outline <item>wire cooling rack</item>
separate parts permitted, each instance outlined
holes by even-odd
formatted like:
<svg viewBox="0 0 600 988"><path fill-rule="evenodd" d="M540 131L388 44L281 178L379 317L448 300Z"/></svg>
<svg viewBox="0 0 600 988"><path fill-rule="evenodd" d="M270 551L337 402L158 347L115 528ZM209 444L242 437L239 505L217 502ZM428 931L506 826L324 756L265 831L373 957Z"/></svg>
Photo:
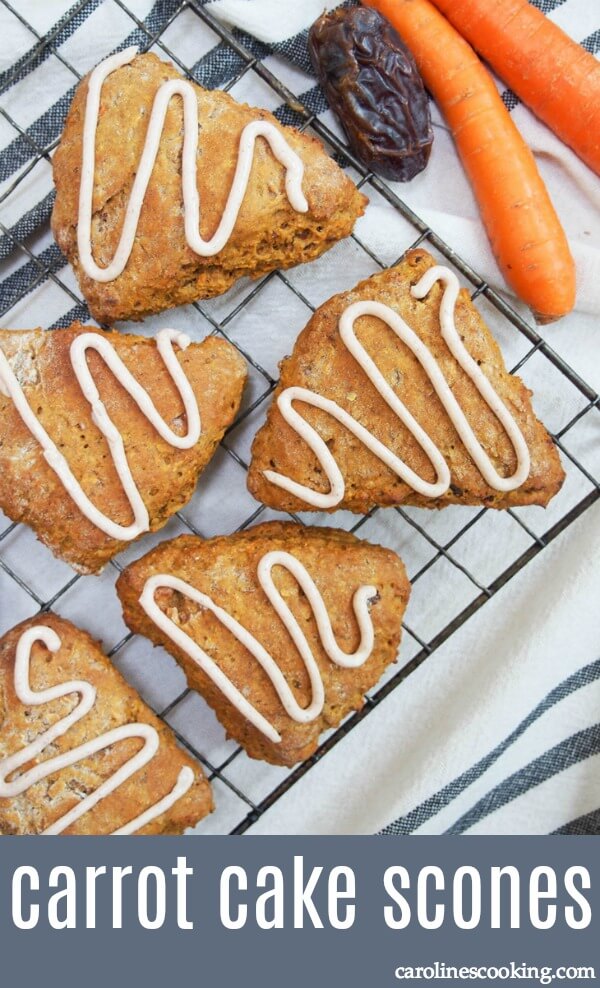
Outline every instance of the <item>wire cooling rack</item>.
<svg viewBox="0 0 600 988"><path fill-rule="evenodd" d="M317 135L377 205L394 214L396 254L385 256L371 245L370 210L351 239L333 249L345 252L347 282L342 286L328 282L328 257L289 272L274 272L256 283L241 282L224 297L177 310L172 316L193 333L217 334L235 345L251 366L249 391L239 417L228 432L193 501L156 537L148 536L134 552L138 556L154 542L186 530L202 536L237 530L279 515L253 502L245 490L249 443L263 417L276 383L277 365L316 306L328 296L400 258L408 248L422 244L449 263L473 286L472 292L513 366L536 391L536 410L552 432L567 472L566 483L547 511L528 507L499 513L484 509L450 508L440 513L406 508L376 510L361 518L343 512L332 516L293 516L298 523L334 524L397 549L406 562L413 589L398 666L368 696L364 707L327 735L315 755L292 771L250 761L241 749L227 739L204 702L187 688L170 657L127 632L121 621L113 589L114 579L132 555L132 549L113 561L101 577L80 577L50 558L27 529L0 518L0 632L28 615L53 609L103 638L109 655L205 769L215 788L217 812L196 831L241 834L367 716L448 638L600 497L598 443L600 420L598 394L541 338L536 329L497 293L384 182L366 170L349 151L328 114L317 115L281 80L287 67L251 40L225 29L201 4L158 1L144 22L120 0L103 0L114 8L115 17L131 21L128 41L170 60L188 77L206 84L206 73L178 38L199 38L221 64L226 57L233 70L223 87L239 99L277 109L281 118ZM0 287L1 313L4 326L19 327L21 304L34 302L44 325L46 300L64 292L67 308L53 326L90 318L71 273L50 242L47 221L39 228L0 223L0 231L11 247ZM60 42L66 28L86 14L87 2L76 4L56 29L43 36L6 0L0 0L5 16L14 16L31 36L31 55L5 76L4 93L33 60L56 59L75 84L82 75ZM16 120L0 95L0 124L14 130L24 161L15 179L4 186L0 199L3 214L39 166L47 168L58 137L45 143L38 126ZM493 566L478 550L492 529L500 547ZM278 335L265 337L259 326L273 323ZM135 331L152 333L155 322L150 320ZM207 506L216 513L212 523Z"/></svg>

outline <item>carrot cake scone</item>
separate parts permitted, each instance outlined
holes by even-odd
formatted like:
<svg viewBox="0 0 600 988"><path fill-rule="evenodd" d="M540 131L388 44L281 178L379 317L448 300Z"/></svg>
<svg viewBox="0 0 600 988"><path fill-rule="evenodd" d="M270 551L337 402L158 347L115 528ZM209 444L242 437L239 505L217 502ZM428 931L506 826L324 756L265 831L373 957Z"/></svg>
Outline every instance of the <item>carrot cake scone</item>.
<svg viewBox="0 0 600 988"><path fill-rule="evenodd" d="M281 378L265 423L254 440L248 482L251 493L267 506L286 511L346 509L364 514L374 506L409 505L438 508L451 504L480 505L496 508L535 504L545 506L560 488L565 476L555 444L532 410L530 391L519 378L508 373L496 341L453 272L440 265L424 250L412 250L400 264L329 300L317 310L296 342L292 355L281 363Z"/></svg>
<svg viewBox="0 0 600 988"><path fill-rule="evenodd" d="M172 732L140 699L89 635L62 618L48 612L19 624L0 639L0 835L63 834L73 835L142 834L181 834L213 809L211 790L200 766L179 748Z"/></svg>
<svg viewBox="0 0 600 988"><path fill-rule="evenodd" d="M52 160L56 193L52 225L57 242L73 266L92 315L101 322L138 318L170 307L222 294L241 276L257 277L277 267L289 267L314 258L350 233L368 201L314 138L281 124L269 112L238 103L223 91L208 91L182 77L171 64L130 48L103 61L80 83L68 115L61 142Z"/></svg>
<svg viewBox="0 0 600 988"><path fill-rule="evenodd" d="M169 650L185 670L189 685L205 697L229 733L253 757L289 767L313 754L321 733L363 705L365 693L375 685L388 665L396 660L401 633L401 624L410 589L403 564L394 552L335 529L307 528L291 523L271 522L234 535L206 540L187 535L164 543L125 569L116 584L128 626Z"/></svg>
<svg viewBox="0 0 600 988"><path fill-rule="evenodd" d="M75 323L65 330L0 331L0 507L11 520L26 523L55 554L83 573L97 572L119 551L143 533L161 528L192 496L197 480L238 409L246 376L245 362L230 343L211 337L197 344L176 330L162 329L155 339L105 332Z"/></svg>

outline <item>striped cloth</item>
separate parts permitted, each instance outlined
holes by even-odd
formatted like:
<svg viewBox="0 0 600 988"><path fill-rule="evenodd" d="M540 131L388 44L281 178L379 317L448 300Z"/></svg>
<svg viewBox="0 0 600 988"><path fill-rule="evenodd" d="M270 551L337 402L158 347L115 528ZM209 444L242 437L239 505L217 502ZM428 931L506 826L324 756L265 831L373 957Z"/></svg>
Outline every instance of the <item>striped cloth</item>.
<svg viewBox="0 0 600 988"><path fill-rule="evenodd" d="M540 557L434 655L371 716L256 824L254 832L515 833L600 833L600 609L597 605L600 567L589 547L600 547L600 512L595 508ZM77 0L57 19L58 3L23 0L16 6L0 3L3 52L0 58L0 210L1 309L7 325L66 325L88 311L51 281L54 273L75 292L75 281L47 228L54 198L49 157L59 137L78 78L111 51L135 44L144 46L176 14L161 38L205 87L220 87L237 77L245 63L188 9L178 12L179 0L131 0L126 11L122 0ZM588 359L598 349L597 327L591 315L600 311L600 192L597 179L521 106L513 93L500 87L505 103L535 151L570 238L578 268L578 312L553 332L552 345L600 391L600 362ZM283 80L307 108L338 128L315 81L306 48L307 27L324 8L338 5L322 0L195 0L231 27L238 38ZM436 139L430 167L399 194L496 287L504 287L482 232L477 211L443 123L433 108ZM594 54L600 50L599 8L588 0L535 0L537 5ZM360 236L389 263L399 254L398 217L373 199ZM324 299L334 285L348 287L356 279L333 250L326 265L314 267L314 291ZM296 123L295 113L255 79L242 98L273 110L283 123ZM540 365L535 383L552 416L554 378ZM509 329L497 327L505 351L515 343ZM15 247L25 240L43 266ZM489 559L501 549L490 535ZM564 395L565 418L575 410Z"/></svg>

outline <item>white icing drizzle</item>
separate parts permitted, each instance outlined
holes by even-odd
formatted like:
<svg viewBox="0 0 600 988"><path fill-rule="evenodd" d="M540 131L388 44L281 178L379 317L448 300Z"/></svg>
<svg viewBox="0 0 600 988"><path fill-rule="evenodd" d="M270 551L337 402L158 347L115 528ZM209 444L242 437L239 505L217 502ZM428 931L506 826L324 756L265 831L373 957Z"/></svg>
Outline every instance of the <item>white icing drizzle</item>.
<svg viewBox="0 0 600 988"><path fill-rule="evenodd" d="M336 642L328 613L320 593L305 567L292 554L282 551L270 551L261 558L257 571L259 582L269 601L289 633L305 665L311 685L312 699L307 707L300 707L275 660L257 639L234 618L208 596L177 577L163 573L147 578L140 599L140 605L151 620L209 676L232 705L272 742L279 743L282 738L269 721L261 715L202 648L160 609L155 600L157 590L168 588L176 591L213 613L223 625L257 660L270 679L287 714L297 723L308 723L318 717L324 706L324 687L318 665L302 629L273 582L272 568L281 565L293 576L305 595L312 610L323 647L332 662L341 667L354 668L361 666L371 654L374 643L374 631L368 603L378 593L375 586L364 585L358 588L353 597L353 607L360 633L360 643L357 650L350 654L343 652Z"/></svg>
<svg viewBox="0 0 600 988"><path fill-rule="evenodd" d="M284 419L307 444L316 456L330 484L329 493L320 493L275 471L265 470L264 475L269 481L309 504L322 510L334 507L343 500L345 489L344 479L332 453L318 433L292 406L295 400L326 411L346 428L411 488L427 497L438 498L448 490L451 479L450 470L441 452L390 386L355 335L354 324L360 316L374 316L385 322L413 353L425 371L468 452L488 485L498 491L507 492L520 487L530 474L530 454L520 428L484 373L465 348L455 326L454 312L459 290L458 280L452 271L442 266L434 266L428 270L412 289L413 297L423 299L438 280L444 283L444 289L440 309L441 333L451 352L503 426L516 453L517 467L512 476L506 478L499 475L468 422L433 354L396 311L383 303L367 300L353 303L340 315L339 330L342 341L388 405L412 434L428 458L436 474L436 483L426 482L387 447L334 401L302 387L290 387L281 392L276 402Z"/></svg>
<svg viewBox="0 0 600 988"><path fill-rule="evenodd" d="M135 379L106 337L96 333L83 333L75 337L70 348L71 364L82 391L92 410L92 420L107 441L113 462L134 516L134 521L125 527L111 520L91 502L72 472L65 458L43 427L32 410L6 356L0 347L0 390L12 400L23 422L43 449L43 455L81 512L99 529L113 539L130 541L149 529L149 515L130 470L122 438L101 400L87 363L86 354L89 349L95 350L104 361L114 376L135 401L141 411L163 439L177 449L190 449L197 443L201 434L201 423L198 405L193 389L176 357L173 347L173 341L183 350L191 343L186 335L173 329L161 329L156 338L157 349L181 397L187 420L187 431L184 436L174 433L160 415L149 395Z"/></svg>
<svg viewBox="0 0 600 988"><path fill-rule="evenodd" d="M266 139L274 156L286 168L285 189L290 204L296 212L308 212L308 204L302 190L304 166L302 160L272 123L260 120L250 122L241 133L237 165L226 205L218 228L208 241L200 236L200 207L197 183L197 164L199 121L196 88L188 81L181 79L166 81L158 88L152 108L144 146L129 199L119 243L111 263L105 268L99 267L93 259L91 241L92 205L95 168L95 145L102 87L105 80L112 72L133 60L139 50L134 46L107 58L94 69L89 79L85 112L77 239L80 264L86 274L98 282L110 282L122 273L131 254L142 206L158 152L168 106L174 96L180 96L183 102L184 124L182 162L182 188L186 242L193 251L203 257L214 256L222 250L231 236L247 189L253 162L255 144L258 137Z"/></svg>
<svg viewBox="0 0 600 988"><path fill-rule="evenodd" d="M159 747L159 735L152 725L140 723L127 724L113 729L64 753L47 759L18 775L10 783L7 778L43 752L45 748L64 735L76 723L88 714L95 704L96 690L92 684L81 680L71 681L40 691L32 691L30 684L30 662L32 646L36 642L41 642L54 654L60 649L61 641L57 633L46 625L39 625L26 630L20 637L16 650L14 681L16 695L24 705L39 706L70 694L78 693L80 700L74 709L19 751L0 760L0 797L13 798L20 795L36 783L125 739L136 738L143 740L143 747L108 778L93 792L85 796L78 804L42 832L47 835L60 834L147 764L155 755ZM133 834L166 811L188 791L194 782L194 771L186 765L180 772L175 786L166 796L124 826L113 832L117 835Z"/></svg>

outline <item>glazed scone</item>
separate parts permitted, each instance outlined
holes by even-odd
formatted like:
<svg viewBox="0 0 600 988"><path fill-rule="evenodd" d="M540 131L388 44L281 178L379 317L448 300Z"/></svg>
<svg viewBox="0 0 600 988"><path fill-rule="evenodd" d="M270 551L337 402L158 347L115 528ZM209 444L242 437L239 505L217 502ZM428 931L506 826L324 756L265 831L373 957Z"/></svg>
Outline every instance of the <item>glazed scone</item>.
<svg viewBox="0 0 600 988"><path fill-rule="evenodd" d="M286 190L286 171L262 135L256 139L249 182L229 239L217 253L203 257L189 246L184 227L184 204L182 188L183 104L181 93L170 100L156 158L139 217L133 247L123 272L105 284L86 273L78 244L78 217L84 122L90 74L77 89L53 163L56 198L52 220L53 235L74 268L92 315L101 322L136 319L171 307L224 293L241 276L257 277L278 267L288 267L313 259L351 232L367 201L316 139L280 124L270 112L239 104L223 91L209 91L188 82L189 93L197 99L197 130L196 179L200 212L200 235L208 241L221 222L237 168L242 130L254 121L273 128L304 168L301 186L308 208L303 213L292 206ZM101 86L91 213L91 258L103 269L113 260L144 147L155 97L164 83L183 79L171 63L163 62L153 54L143 54L109 73Z"/></svg>
<svg viewBox="0 0 600 988"><path fill-rule="evenodd" d="M43 543L81 573L99 572L109 559L146 530L157 530L192 497L199 475L212 456L224 432L238 410L246 375L245 363L233 346L212 336L196 344L171 330L160 330L156 341L139 336L104 332L74 322L69 328L51 331L0 331L0 507L10 519L29 525ZM110 425L101 430L93 406L93 394L89 400L81 388L86 384L96 388L105 411L123 441L126 463L121 472L131 471L133 490L128 499L126 483L116 471L120 451L109 446ZM135 385L141 387L154 405L165 439L105 360L117 361L123 375L129 371ZM63 457L62 473L70 472L83 493L73 497L66 483L48 460L40 436L33 431L41 428L55 447L54 457ZM163 347L183 378L179 388L158 348ZM182 400L187 388L190 408L196 416L197 439ZM136 490L141 502L138 513L147 515L137 525L132 504ZM104 515L104 521L93 518L95 508ZM76 359L75 352L87 341L86 347ZM72 361L80 360L79 378ZM92 503L85 509L77 496ZM187 448L178 448L176 442L187 442ZM102 353L87 345L97 343Z"/></svg>
<svg viewBox="0 0 600 988"><path fill-rule="evenodd" d="M292 523L270 522L234 535L205 540L186 535L161 545L123 570L116 586L128 627L169 650L182 666L190 686L204 696L228 732L253 757L290 767L315 752L320 734L363 705L365 693L375 685L388 665L396 660L401 633L401 624L410 589L402 562L393 551L360 540L348 533L334 529L306 528ZM308 671L314 663L312 681Z"/></svg>
<svg viewBox="0 0 600 988"><path fill-rule="evenodd" d="M457 504L504 508L520 505L546 505L560 488L565 476L555 444L532 410L530 391L518 377L508 374L500 349L467 293L448 269L437 266L426 250L412 250L400 264L357 285L353 290L333 297L317 310L297 340L292 355L281 363L281 377L264 425L255 437L248 479L249 490L262 503L283 511L345 509L364 514L375 506L412 505L434 509ZM445 405L434 387L432 372L450 392ZM472 432L472 449L468 449L456 426L462 414L464 433ZM394 409L400 403L417 424L413 427ZM493 392L489 404L476 382ZM375 313L361 314L360 306L373 304ZM442 321L453 347L442 336ZM412 292L424 277L417 299ZM491 403L500 401L501 411L493 411ZM421 363L406 340L422 355ZM310 404L325 399L326 408ZM454 400L455 421L448 414ZM471 359L472 373L464 367ZM289 389L304 388L304 395ZM455 310L452 296L457 291Z"/></svg>
<svg viewBox="0 0 600 988"><path fill-rule="evenodd" d="M98 835L125 833L179 835L210 813L213 807L211 789L198 763L186 755L178 746L171 730L155 715L127 683L91 637L66 620L46 612L17 625L0 639L0 835L27 835L47 833ZM71 764L55 764L55 758Z"/></svg>

